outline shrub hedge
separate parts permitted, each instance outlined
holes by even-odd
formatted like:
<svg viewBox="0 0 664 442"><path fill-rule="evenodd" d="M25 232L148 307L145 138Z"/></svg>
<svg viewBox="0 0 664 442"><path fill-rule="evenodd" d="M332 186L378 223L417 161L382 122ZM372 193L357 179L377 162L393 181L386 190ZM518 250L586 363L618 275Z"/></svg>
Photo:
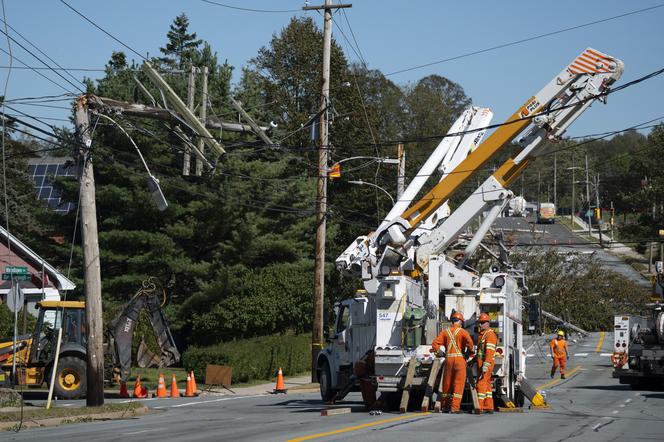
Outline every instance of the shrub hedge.
<svg viewBox="0 0 664 442"><path fill-rule="evenodd" d="M182 360L183 366L188 370L193 370L197 379L203 381L207 364L226 365L232 367L232 383L272 379L280 366L287 377L310 370L311 340L311 334L294 335L290 334L259 337L228 342L206 347L189 347L183 355Z"/></svg>

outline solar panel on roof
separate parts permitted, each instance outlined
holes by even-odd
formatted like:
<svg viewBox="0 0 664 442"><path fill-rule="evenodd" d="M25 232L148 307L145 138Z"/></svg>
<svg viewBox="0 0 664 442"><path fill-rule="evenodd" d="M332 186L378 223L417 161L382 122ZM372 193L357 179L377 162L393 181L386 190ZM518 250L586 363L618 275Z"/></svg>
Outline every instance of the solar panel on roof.
<svg viewBox="0 0 664 442"><path fill-rule="evenodd" d="M61 214L66 214L73 208L74 204L70 202L62 202L60 193L53 187L53 182L55 177L76 177L74 164L56 162L46 162L46 159L44 163L36 164L32 164L28 166L28 173L32 178L35 184L35 190L39 199L46 203L50 208Z"/></svg>

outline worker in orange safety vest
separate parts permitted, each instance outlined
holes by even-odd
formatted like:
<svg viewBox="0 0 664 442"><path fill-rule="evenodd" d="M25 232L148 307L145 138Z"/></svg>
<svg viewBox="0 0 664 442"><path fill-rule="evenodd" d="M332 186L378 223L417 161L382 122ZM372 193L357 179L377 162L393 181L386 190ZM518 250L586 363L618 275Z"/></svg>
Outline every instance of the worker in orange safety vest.
<svg viewBox="0 0 664 442"><path fill-rule="evenodd" d="M566 360L569 360L569 355L566 341L564 338L564 332L560 330L555 338L550 341L550 346L553 363L550 374L552 379L554 377L557 367L560 366L561 379L565 379L565 374Z"/></svg>
<svg viewBox="0 0 664 442"><path fill-rule="evenodd" d="M439 356L443 355L441 350L444 348L445 354L445 359L441 393L442 399L442 410L446 412L455 413L461 413L460 406L466 382L466 372L467 368L466 355L472 355L474 345L472 339L467 331L463 327L464 318L460 312L454 312L451 316L451 326L440 333L434 340L432 344L432 351Z"/></svg>
<svg viewBox="0 0 664 442"><path fill-rule="evenodd" d="M480 333L478 337L477 354L476 359L479 373L476 387L481 413L494 413L494 406L492 394L492 377L495 363L494 359L498 338L495 332L490 326L490 319L488 313L482 312L479 317L478 321L480 325Z"/></svg>

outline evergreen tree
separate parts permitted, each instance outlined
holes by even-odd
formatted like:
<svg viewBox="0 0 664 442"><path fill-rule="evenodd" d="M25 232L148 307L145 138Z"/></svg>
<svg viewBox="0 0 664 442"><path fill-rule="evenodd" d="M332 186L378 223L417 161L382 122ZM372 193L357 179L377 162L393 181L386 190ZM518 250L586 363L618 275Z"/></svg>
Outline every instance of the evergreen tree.
<svg viewBox="0 0 664 442"><path fill-rule="evenodd" d="M165 47L159 48L164 56L160 60L168 67L180 69L185 69L190 66L203 40L197 39L196 33L189 33L189 20L184 12L174 19L167 34L168 41Z"/></svg>

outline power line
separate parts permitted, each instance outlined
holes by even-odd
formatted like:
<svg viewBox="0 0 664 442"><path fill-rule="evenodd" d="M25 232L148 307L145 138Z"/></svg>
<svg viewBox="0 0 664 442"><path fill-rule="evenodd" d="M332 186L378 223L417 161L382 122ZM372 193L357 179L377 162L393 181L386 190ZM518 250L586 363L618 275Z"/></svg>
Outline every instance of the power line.
<svg viewBox="0 0 664 442"><path fill-rule="evenodd" d="M146 57L135 50L131 47L120 40L109 32L104 29L82 13L77 10L70 5L64 0L59 1L82 18L102 32L138 56L143 60L148 61Z"/></svg>
<svg viewBox="0 0 664 442"><path fill-rule="evenodd" d="M26 63L17 57L12 55L10 58L17 61L27 67L40 76L57 86L71 94L75 95L72 91L58 83L49 77L48 77L41 72L32 68ZM0 51L10 56L9 52L6 51L2 48L0 48Z"/></svg>
<svg viewBox="0 0 664 442"><path fill-rule="evenodd" d="M30 69L33 70L40 70L63 71L69 71L92 72L105 72L105 69L95 68L82 68L60 67L52 68L42 67L24 66L22 67L14 66L13 69L24 70ZM10 66L0 65L0 69L8 69Z"/></svg>
<svg viewBox="0 0 664 442"><path fill-rule="evenodd" d="M436 61L415 66L398 70L385 74L385 76L389 76L410 71L416 70L421 68L439 64L472 56L535 40L563 33L582 28L602 23L632 15L664 7L664 3L650 7L644 8L613 16L558 30L529 37L479 50L474 51Z"/></svg>
<svg viewBox="0 0 664 442"><path fill-rule="evenodd" d="M302 12L298 9L286 10L272 10L256 9L240 7L230 5L208 0L200 0L206 3L230 9L239 10L248 12L267 13L285 13Z"/></svg>
<svg viewBox="0 0 664 442"><path fill-rule="evenodd" d="M44 61L39 57L12 37L7 33L0 28L0 33L5 34L7 38L11 40L17 45L34 58L43 64L57 75L64 80L69 84L82 93L85 93L85 91L65 77L56 70L53 69L49 64ZM8 27L7 23L4 24Z"/></svg>
<svg viewBox="0 0 664 442"><path fill-rule="evenodd" d="M56 65L58 69L53 68L49 66L47 68L57 73L57 70L62 70L66 72L69 76L71 78L75 81L79 82L85 87L86 85L79 79L73 76L69 71L65 69L58 63L28 39L9 24L5 23L6 27L7 27L29 44L50 61Z"/></svg>

